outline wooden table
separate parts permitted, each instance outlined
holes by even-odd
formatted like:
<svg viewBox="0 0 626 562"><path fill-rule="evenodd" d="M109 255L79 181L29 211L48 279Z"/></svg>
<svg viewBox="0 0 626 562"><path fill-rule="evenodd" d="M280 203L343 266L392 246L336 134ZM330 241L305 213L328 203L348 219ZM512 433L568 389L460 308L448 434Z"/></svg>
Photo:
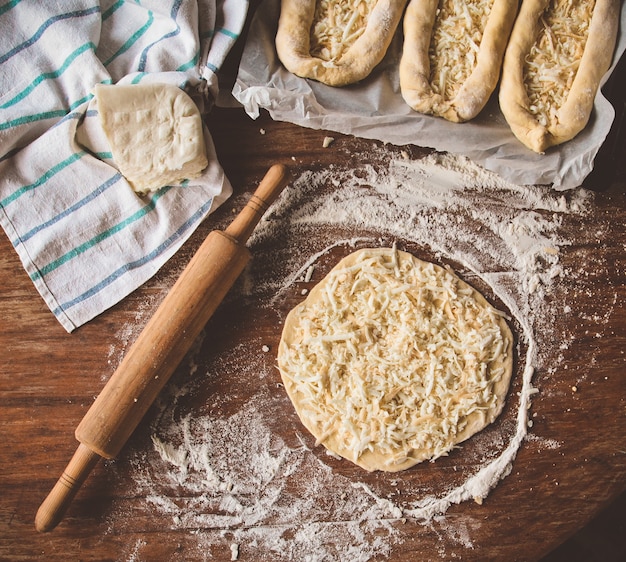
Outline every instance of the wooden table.
<svg viewBox="0 0 626 562"><path fill-rule="evenodd" d="M626 489L626 386L624 377L626 338L625 282L626 204L624 165L613 183L596 192L586 213L563 218L562 231L571 243L560 248L559 260L566 271L545 302L561 299L565 314L554 325L555 335L566 329L569 342L540 338L545 361L535 371L529 438L523 442L509 472L480 505L467 500L427 523L406 518L386 508L418 501L422 490L464 480L463 472L482 466L472 441L449 456L400 474L368 473L324 453L303 430L281 386L273 354L279 339L282 314L304 282L295 280L290 295L272 305L272 294L259 299L246 274L210 321L205 332L117 459L98 464L59 526L49 534L37 534L33 523L35 512L75 450L74 429L142 327L209 231L225 228L272 162L287 163L296 179L308 170L362 166L371 152L397 158L401 149L334 134L334 144L323 148L324 133L270 120L266 115L254 122L238 109L215 109L208 119L221 162L234 187L234 196L203 224L181 250L154 278L113 308L69 336L50 313L23 270L5 235L0 238L0 429L3 443L0 458L0 560L230 560L236 547L239 560L275 560L302 559L308 544L311 554L336 553L324 560L539 560L613 502ZM339 519L341 501L360 503L358 520ZM509 434L515 411L506 411L490 431ZM339 250L325 254L313 281L329 266ZM419 158L429 151L411 147L410 158ZM520 375L518 367L510 400L514 403ZM369 501L373 522L364 512L362 503ZM239 509L244 515L239 523L232 515ZM309 247L303 239L303 263ZM243 489L256 481L259 488Z"/></svg>

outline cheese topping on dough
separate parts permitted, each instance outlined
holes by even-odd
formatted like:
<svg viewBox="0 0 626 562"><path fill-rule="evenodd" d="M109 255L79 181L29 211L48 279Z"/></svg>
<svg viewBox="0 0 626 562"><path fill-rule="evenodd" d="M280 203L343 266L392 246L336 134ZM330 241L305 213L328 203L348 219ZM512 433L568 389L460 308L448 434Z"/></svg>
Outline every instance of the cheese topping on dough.
<svg viewBox="0 0 626 562"><path fill-rule="evenodd" d="M557 110L564 104L576 75L587 41L591 19L596 0L551 0L541 19L541 30L525 62L524 71L525 84L530 103L529 110L545 128L556 119Z"/></svg>
<svg viewBox="0 0 626 562"><path fill-rule="evenodd" d="M376 0L358 0L351 2L344 0L321 0L316 3L315 12L311 29L311 55L329 62L337 62L349 48L365 31L369 15L376 4Z"/></svg>
<svg viewBox="0 0 626 562"><path fill-rule="evenodd" d="M502 399L494 389L498 382L508 385L510 363L502 360L511 354L510 333L499 312L482 299L476 299L477 292L448 270L393 249L383 250L362 250L345 259L312 291L306 301L293 310L283 333L278 360L285 386L305 426L331 450L369 469L399 470L428 458L435 459L447 453L457 443L491 422L500 410ZM383 467L360 463L361 457L369 452L383 457ZM479 427L467 435L469 417L477 418Z"/></svg>
<svg viewBox="0 0 626 562"><path fill-rule="evenodd" d="M429 51L431 74L430 80L433 91L446 99L453 99L460 87L470 75L477 63L477 57L485 28L491 11L492 2L488 0L441 0L438 8Z"/></svg>

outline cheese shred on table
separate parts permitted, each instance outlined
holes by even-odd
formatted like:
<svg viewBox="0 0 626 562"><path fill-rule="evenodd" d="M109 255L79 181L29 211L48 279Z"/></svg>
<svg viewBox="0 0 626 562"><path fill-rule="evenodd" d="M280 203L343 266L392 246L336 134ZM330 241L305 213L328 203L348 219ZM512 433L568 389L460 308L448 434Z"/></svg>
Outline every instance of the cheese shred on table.
<svg viewBox="0 0 626 562"><path fill-rule="evenodd" d="M279 350L279 366L292 395L297 397L298 413L317 438L318 444L332 436L355 462L366 450L384 455L389 465L407 462L414 451L432 451L432 460L447 453L454 445L470 414L482 414L496 407L495 382L505 375L503 363L496 360L510 352L501 330L501 313L485 302L477 301L475 291L446 269L415 259L409 254L391 249L387 252L362 250L362 258L351 266L335 268L317 288L317 295L294 309L297 320L289 342Z"/></svg>
<svg viewBox="0 0 626 562"><path fill-rule="evenodd" d="M595 0L551 0L541 18L541 27L538 37L525 61L524 70L524 79L529 101L530 112L536 117L540 124L546 127L557 120L557 112L566 100L576 75L588 37L591 18L595 5Z"/></svg>
<svg viewBox="0 0 626 562"><path fill-rule="evenodd" d="M485 28L491 11L492 2L488 0L441 0L437 12L429 52L431 89L445 99L453 99L461 85L465 82L477 64L477 57Z"/></svg>
<svg viewBox="0 0 626 562"><path fill-rule="evenodd" d="M340 60L343 55L365 31L369 15L376 4L376 0L321 0L316 3L315 12L311 29L311 42L310 55L331 63Z"/></svg>

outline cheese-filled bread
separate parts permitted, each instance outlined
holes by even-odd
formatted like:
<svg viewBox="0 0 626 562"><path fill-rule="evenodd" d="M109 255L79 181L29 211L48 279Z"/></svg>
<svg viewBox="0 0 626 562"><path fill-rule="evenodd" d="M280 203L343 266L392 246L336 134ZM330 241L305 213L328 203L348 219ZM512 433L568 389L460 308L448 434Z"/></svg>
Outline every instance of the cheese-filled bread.
<svg viewBox="0 0 626 562"><path fill-rule="evenodd" d="M527 147L540 154L550 147L569 141L585 128L589 120L601 78L610 67L616 40L620 8L620 0L524 0L506 51L499 97L501 109L515 136Z"/></svg>
<svg viewBox="0 0 626 562"><path fill-rule="evenodd" d="M407 0L282 0L276 42L278 57L287 70L298 76L315 80L333 86L343 86L357 82L367 77L385 55L402 17Z"/></svg>
<svg viewBox="0 0 626 562"><path fill-rule="evenodd" d="M514 22L518 4L517 0L410 0L404 19L404 45L399 71L402 96L409 106L418 112L442 117L452 122L463 122L474 118L484 107L496 87L507 42Z"/></svg>

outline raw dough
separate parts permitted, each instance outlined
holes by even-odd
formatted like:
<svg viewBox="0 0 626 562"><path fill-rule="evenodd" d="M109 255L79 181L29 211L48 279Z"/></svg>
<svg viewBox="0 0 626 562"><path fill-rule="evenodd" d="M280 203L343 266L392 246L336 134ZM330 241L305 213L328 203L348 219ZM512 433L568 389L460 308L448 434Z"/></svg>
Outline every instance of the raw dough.
<svg viewBox="0 0 626 562"><path fill-rule="evenodd" d="M501 413L512 373L513 338L505 320L480 294L448 270L393 248L359 250L341 260L325 278L313 288L304 302L294 308L287 317L278 351L278 364L286 390L303 424L326 448L368 470L400 471L427 459L436 459L492 422Z"/></svg>
<svg viewBox="0 0 626 562"><path fill-rule="evenodd" d="M360 81L368 76L385 55L400 21L407 0L282 0L276 40L277 55L287 70L300 77L313 79L332 86L343 86Z"/></svg>
<svg viewBox="0 0 626 562"><path fill-rule="evenodd" d="M499 97L501 109L515 136L529 148L540 154L550 147L563 143L573 138L584 129L590 117L600 80L610 67L617 35L620 5L618 0L524 0L506 51Z"/></svg>
<svg viewBox="0 0 626 562"><path fill-rule="evenodd" d="M410 0L404 19L404 46L399 69L401 93L408 105L418 112L439 116L454 122L463 122L472 119L482 110L497 85L506 44L514 22L518 4L518 0Z"/></svg>
<svg viewBox="0 0 626 562"><path fill-rule="evenodd" d="M127 85L108 85L98 84L95 89L98 110L102 126L110 144L114 162L135 191L142 193L157 190L162 187L197 177L208 164L201 115L196 105L186 93L176 86L165 84Z"/></svg>

